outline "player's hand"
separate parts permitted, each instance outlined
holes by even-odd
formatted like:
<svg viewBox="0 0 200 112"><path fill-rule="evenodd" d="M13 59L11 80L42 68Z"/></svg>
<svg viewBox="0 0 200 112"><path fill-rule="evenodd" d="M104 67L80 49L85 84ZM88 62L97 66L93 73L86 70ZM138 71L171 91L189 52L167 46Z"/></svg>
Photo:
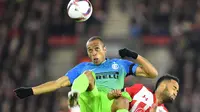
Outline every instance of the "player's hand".
<svg viewBox="0 0 200 112"><path fill-rule="evenodd" d="M121 90L112 90L110 93L112 94L114 98L120 97L122 94Z"/></svg>
<svg viewBox="0 0 200 112"><path fill-rule="evenodd" d="M131 57L135 59L137 59L138 55L137 53L126 48L121 49L119 50L119 54L121 58L127 57Z"/></svg>
<svg viewBox="0 0 200 112"><path fill-rule="evenodd" d="M108 97L110 100L120 97L122 94L121 90L113 90L108 93Z"/></svg>
<svg viewBox="0 0 200 112"><path fill-rule="evenodd" d="M151 107L149 112L156 112L157 108L157 104L153 104Z"/></svg>
<svg viewBox="0 0 200 112"><path fill-rule="evenodd" d="M25 98L29 96L33 95L33 91L32 88L28 87L21 87L14 90L14 91L17 97L21 99Z"/></svg>
<svg viewBox="0 0 200 112"><path fill-rule="evenodd" d="M164 106L159 106L156 104L154 104L151 108L149 112L169 112L162 107Z"/></svg>

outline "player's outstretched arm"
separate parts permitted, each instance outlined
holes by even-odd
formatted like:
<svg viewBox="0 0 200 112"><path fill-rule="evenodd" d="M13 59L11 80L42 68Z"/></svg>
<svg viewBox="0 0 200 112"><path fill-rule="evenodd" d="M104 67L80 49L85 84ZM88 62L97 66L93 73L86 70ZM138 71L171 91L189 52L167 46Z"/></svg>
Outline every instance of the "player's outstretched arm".
<svg viewBox="0 0 200 112"><path fill-rule="evenodd" d="M70 85L70 82L68 77L67 76L63 76L58 79L54 81L50 81L40 85L33 87L21 87L14 90L15 93L17 97L19 97L21 99L25 98L29 96L42 94L55 91L56 90L62 87L65 87Z"/></svg>
<svg viewBox="0 0 200 112"><path fill-rule="evenodd" d="M140 66L138 68L137 66L136 72L136 76L140 76L150 78L154 78L158 76L158 73L155 67L146 59L140 55L135 52L130 50L126 48L122 49L119 50L119 54L122 58L126 57L130 57L134 59L138 62Z"/></svg>

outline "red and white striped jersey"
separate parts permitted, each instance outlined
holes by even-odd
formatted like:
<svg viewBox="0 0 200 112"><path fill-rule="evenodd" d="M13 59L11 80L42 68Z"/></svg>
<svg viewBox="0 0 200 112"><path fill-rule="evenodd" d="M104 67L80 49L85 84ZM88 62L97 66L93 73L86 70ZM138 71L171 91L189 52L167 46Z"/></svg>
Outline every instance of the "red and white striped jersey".
<svg viewBox="0 0 200 112"><path fill-rule="evenodd" d="M156 98L154 94L147 88L142 84L134 84L134 85L130 87L126 87L125 90L125 91L129 93L132 98L132 102L130 102L129 109L130 112L149 112L152 106L156 101ZM157 106L156 112L167 112L169 111L165 108L164 104L162 104Z"/></svg>

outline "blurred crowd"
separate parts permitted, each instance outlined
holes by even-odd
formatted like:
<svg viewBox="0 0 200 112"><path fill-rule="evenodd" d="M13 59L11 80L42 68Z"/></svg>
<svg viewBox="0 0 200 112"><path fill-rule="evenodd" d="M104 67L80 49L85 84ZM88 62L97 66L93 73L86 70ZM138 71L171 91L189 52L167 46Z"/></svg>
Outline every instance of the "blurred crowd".
<svg viewBox="0 0 200 112"><path fill-rule="evenodd" d="M79 40L94 35L102 35L102 29L105 21L109 14L109 0L91 0L94 10L92 17L87 21L83 23L76 23L67 16L66 7L68 0L0 0L0 87L2 91L0 91L0 112L68 112L67 103L67 93L59 91L43 95L31 97L24 100L20 100L15 97L13 93L13 89L22 86L33 86L49 80L48 70L46 66L48 61L49 53L52 48L59 46L70 46L75 47ZM128 34L130 34L128 38L131 39L140 40L142 48L139 50L144 52L148 50L151 52L149 48L167 48L173 61L167 72L177 76L180 80L180 92L176 102L172 105L167 105L170 112L199 112L200 108L200 89L198 86L200 83L200 57L199 59L200 45L199 33L200 27L200 0L121 0L115 1L119 3L118 8L123 12L130 14ZM79 53L82 54L77 58L85 59L86 54ZM161 57L160 60L164 60L167 58ZM166 63L162 63L164 67Z"/></svg>
<svg viewBox="0 0 200 112"><path fill-rule="evenodd" d="M47 94L28 98L24 100L20 100L15 97L13 93L13 89L22 86L31 86L36 85L48 80L48 72L46 68L46 64L48 57L48 53L51 45L57 45L61 42L60 39L64 40L64 44L70 44L76 40L77 36L77 32L80 31L73 20L69 19L66 11L66 7L69 1L67 0L4 0L0 0L0 66L0 87L2 90L0 93L0 111L3 112L68 112L67 101L67 94L63 95L64 93L55 92L51 94ZM91 26L95 23L99 24L99 21L92 16L91 21L87 23L86 27L88 31L92 30ZM93 7L97 10L101 10L103 8L103 3L97 1L96 5ZM39 65L39 70L37 69Z"/></svg>
<svg viewBox="0 0 200 112"><path fill-rule="evenodd" d="M133 16L131 21L132 25L130 28L132 37L140 37L147 44L151 44L157 45L157 47L164 45L167 46L169 51L170 51L173 62L168 72L172 74L177 76L180 80L180 90L179 95L175 104L169 107L171 112L198 112L200 108L198 105L200 102L200 88L197 86L200 84L199 59L200 37L199 39L200 33L199 34L200 26L200 1L198 0L146 0L142 1L131 1L132 5L136 6L129 9L125 9ZM162 37L166 37L165 42L161 41L155 41L160 40L165 39ZM155 39L153 43L152 40L147 39L148 37L151 39ZM162 57L159 59L167 59ZM152 36L156 38L151 38ZM166 62L162 64L167 64ZM127 4L123 4L126 6ZM130 10L134 10L133 12Z"/></svg>

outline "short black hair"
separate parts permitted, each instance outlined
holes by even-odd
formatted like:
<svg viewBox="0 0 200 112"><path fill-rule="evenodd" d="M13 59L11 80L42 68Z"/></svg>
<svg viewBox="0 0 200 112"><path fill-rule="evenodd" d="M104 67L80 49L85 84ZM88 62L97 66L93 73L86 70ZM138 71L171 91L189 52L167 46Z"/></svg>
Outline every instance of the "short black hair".
<svg viewBox="0 0 200 112"><path fill-rule="evenodd" d="M179 79L176 77L172 75L168 74L165 75L161 77L157 80L156 85L154 91L155 92L158 87L159 86L161 82L169 80L174 80L178 83L179 83Z"/></svg>
<svg viewBox="0 0 200 112"><path fill-rule="evenodd" d="M99 36L92 36L92 37L88 39L87 43L95 40L100 40L102 43L104 47L105 45L103 39Z"/></svg>

